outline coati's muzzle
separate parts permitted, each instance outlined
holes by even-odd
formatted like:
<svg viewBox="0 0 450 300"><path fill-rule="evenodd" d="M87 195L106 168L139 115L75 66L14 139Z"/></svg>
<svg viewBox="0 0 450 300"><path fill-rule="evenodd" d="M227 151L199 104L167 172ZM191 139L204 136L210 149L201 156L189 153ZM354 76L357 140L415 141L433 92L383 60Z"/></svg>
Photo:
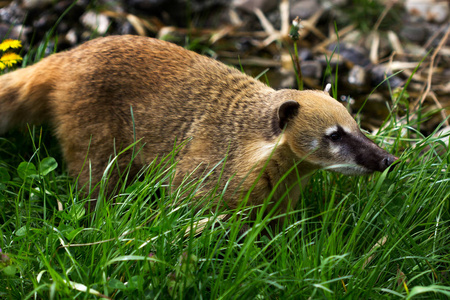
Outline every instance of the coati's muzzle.
<svg viewBox="0 0 450 300"><path fill-rule="evenodd" d="M390 173L393 169L393 167L390 168L388 167L393 166L393 164L398 158L393 155L392 155L380 148L382 151L379 156L375 156L368 159L365 163L365 167L366 167L371 170L376 171L382 172L388 168Z"/></svg>
<svg viewBox="0 0 450 300"><path fill-rule="evenodd" d="M353 148L355 152L354 159L357 164L358 165L366 169L370 173L377 171L382 172L394 164L394 162L398 160L398 158L381 148L362 133L354 139L359 145ZM390 168L389 172L390 171L394 168Z"/></svg>
<svg viewBox="0 0 450 300"><path fill-rule="evenodd" d="M381 163L379 171L383 171L387 168L391 166L393 166L394 162L396 162L398 159L398 157L395 157L395 156L388 153L387 154L381 161ZM392 167L387 171L391 172L393 169L393 167Z"/></svg>
<svg viewBox="0 0 450 300"><path fill-rule="evenodd" d="M334 171L349 175L357 175L370 174L377 171L382 172L394 164L394 162L398 160L398 158L384 150L368 138L361 132L352 133L346 132L340 127L338 125L337 131L326 137L330 151L331 160L339 161L339 164L334 163L330 169Z"/></svg>

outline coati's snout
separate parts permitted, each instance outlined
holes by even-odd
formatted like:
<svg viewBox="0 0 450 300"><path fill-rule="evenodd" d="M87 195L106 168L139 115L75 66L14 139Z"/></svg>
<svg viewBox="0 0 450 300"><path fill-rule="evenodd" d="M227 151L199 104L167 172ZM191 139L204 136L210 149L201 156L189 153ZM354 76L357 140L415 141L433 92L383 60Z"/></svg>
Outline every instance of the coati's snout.
<svg viewBox="0 0 450 300"><path fill-rule="evenodd" d="M356 131L352 131L345 129L338 125L331 128L331 134L327 134L327 131L323 139L323 144L327 146L330 156L342 162L342 165L331 165L329 169L349 175L356 175L369 174L377 171L382 172L392 165L398 158L381 148L363 134L359 129Z"/></svg>
<svg viewBox="0 0 450 300"><path fill-rule="evenodd" d="M282 103L278 110L278 114L280 127L285 129L285 139L297 157L320 168L325 168L329 170L349 175L358 175L369 174L377 171L382 172L394 163L398 158L384 150L377 145L363 134L354 120L345 107L327 94L319 91L304 91L294 94L285 91L280 95L291 97L296 100L288 100Z"/></svg>
<svg viewBox="0 0 450 300"><path fill-rule="evenodd" d="M378 171L382 172L392 165L398 158L384 150L377 145L363 134L361 133L358 138L351 142L359 143L360 147L358 149L355 154L355 161L358 165L363 166L369 170L374 171Z"/></svg>

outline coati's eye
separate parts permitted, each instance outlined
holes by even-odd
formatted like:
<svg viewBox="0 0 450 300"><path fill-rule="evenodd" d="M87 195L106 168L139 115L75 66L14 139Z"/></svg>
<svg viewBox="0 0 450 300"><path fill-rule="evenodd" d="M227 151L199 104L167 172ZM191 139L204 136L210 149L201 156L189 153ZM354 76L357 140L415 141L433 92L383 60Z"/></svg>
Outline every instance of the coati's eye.
<svg viewBox="0 0 450 300"><path fill-rule="evenodd" d="M334 142L340 141L341 140L345 137L346 133L344 129L340 126L338 125L334 125L336 126L332 126L325 130L325 138Z"/></svg>
<svg viewBox="0 0 450 300"><path fill-rule="evenodd" d="M341 139L342 138L341 134L337 133L339 132L335 132L331 134L330 133L329 138L333 141L337 141Z"/></svg>

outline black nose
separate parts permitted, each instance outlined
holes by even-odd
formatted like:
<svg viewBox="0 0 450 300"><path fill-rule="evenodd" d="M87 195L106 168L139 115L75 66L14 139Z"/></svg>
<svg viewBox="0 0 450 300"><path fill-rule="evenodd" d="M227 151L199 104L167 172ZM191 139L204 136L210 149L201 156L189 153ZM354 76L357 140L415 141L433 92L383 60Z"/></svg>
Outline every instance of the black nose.
<svg viewBox="0 0 450 300"><path fill-rule="evenodd" d="M381 168L383 171L390 166L396 161L398 160L398 158L392 155L387 155L389 156L384 157L381 162ZM393 170L393 168L391 168L390 167L389 172Z"/></svg>

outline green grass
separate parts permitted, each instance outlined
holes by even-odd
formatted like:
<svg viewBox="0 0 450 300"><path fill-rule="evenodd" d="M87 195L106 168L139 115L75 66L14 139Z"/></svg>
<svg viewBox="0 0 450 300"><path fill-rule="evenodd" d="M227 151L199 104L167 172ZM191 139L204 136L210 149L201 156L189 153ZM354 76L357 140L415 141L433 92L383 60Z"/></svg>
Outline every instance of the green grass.
<svg viewBox="0 0 450 300"><path fill-rule="evenodd" d="M364 177L349 177L323 171L316 172L303 192L298 205L278 232L265 228L271 219L262 217L251 223L245 216L247 206L236 210L217 210L208 203L220 196L221 190L204 196L202 209L192 204L193 196L202 183L202 178L188 178L180 188L170 194L168 186L176 168L170 155L161 161L156 161L143 171L139 179L130 185L118 187L117 195L108 200L101 192L97 209L92 212L86 211L85 204L91 198L78 193L75 180L67 176L57 146L48 129L33 127L24 132L14 132L0 139L0 246L2 253L0 264L0 299L92 299L102 297L137 299L371 299L448 299L450 292L450 151L440 138L422 136L416 129L430 115L418 114L418 118L396 117L392 107L393 114L374 139L386 149L401 157L401 162L392 173L380 173ZM195 235L195 227L198 221L204 222L204 231ZM268 236L259 236L262 230L268 230ZM226 221L221 217L226 214L230 216Z"/></svg>
<svg viewBox="0 0 450 300"><path fill-rule="evenodd" d="M304 191L299 205L279 233L257 237L270 220L248 221L242 211L246 210L219 211L207 204L212 197L220 197L220 192L205 197L205 205L200 211L190 204L196 189L201 183L201 179L190 179L174 193L168 194L167 185L175 169L170 156L161 162L150 165L137 182L127 187L121 187L113 205L110 200L101 200L95 212L87 212L83 206L88 199L77 194L75 185L44 146L40 131L15 139L16 145L2 138L0 142L0 247L3 253L0 269L0 298L10 299L33 298L43 299L94 298L99 294L114 298L241 299L307 299L369 299L380 298L447 299L450 294L450 200L449 151L440 138L424 137L413 130L420 120L404 124L391 117L375 139L391 152L401 156L402 161L393 172L364 177L348 177L322 171L316 173ZM205 230L196 236L191 228L200 220L206 220ZM33 154L25 159L16 147ZM232 217L224 222L220 216L229 213ZM246 227L251 229L243 234L241 228ZM402 130L409 133L401 137Z"/></svg>

